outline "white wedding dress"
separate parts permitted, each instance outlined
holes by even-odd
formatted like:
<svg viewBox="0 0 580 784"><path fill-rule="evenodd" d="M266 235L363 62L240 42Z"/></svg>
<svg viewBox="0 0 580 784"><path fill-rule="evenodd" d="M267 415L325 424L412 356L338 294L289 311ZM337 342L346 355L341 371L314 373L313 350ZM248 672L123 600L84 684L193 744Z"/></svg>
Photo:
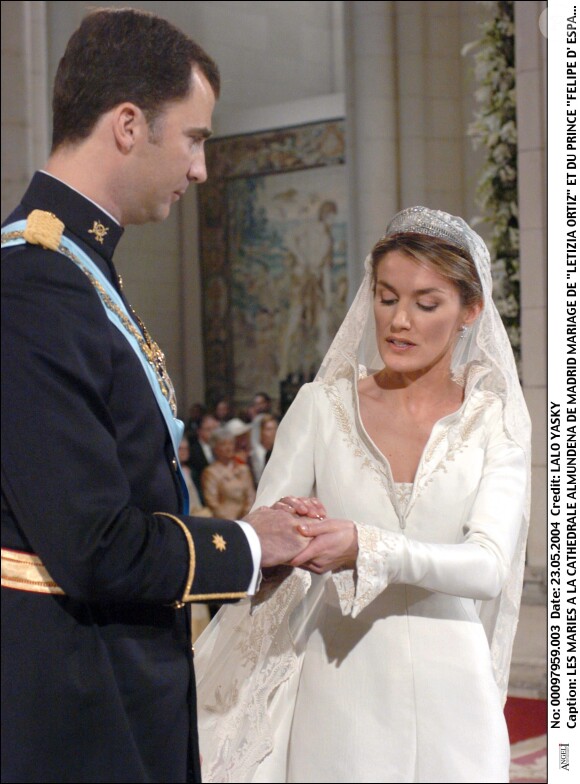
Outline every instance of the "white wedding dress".
<svg viewBox="0 0 580 784"><path fill-rule="evenodd" d="M199 718L204 781L336 782L508 782L509 743L502 709L505 685L494 678L494 658L480 618L481 604L492 604L506 580L520 538L526 491L526 455L505 433L501 399L482 384L490 369L473 362L458 382L466 386L462 408L435 424L411 486L394 484L388 462L365 432L359 413L355 368L329 383L305 384L279 427L275 448L261 480L256 505L271 505L284 495L318 496L331 517L356 520L360 547L356 569L317 577L296 569L266 583L255 601L224 608L196 646Z"/></svg>

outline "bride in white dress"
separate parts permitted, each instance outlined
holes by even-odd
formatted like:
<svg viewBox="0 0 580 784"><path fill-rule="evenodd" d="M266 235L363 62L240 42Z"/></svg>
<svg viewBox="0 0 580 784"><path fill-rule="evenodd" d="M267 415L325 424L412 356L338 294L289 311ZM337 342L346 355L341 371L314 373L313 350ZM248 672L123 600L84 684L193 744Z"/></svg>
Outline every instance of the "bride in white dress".
<svg viewBox="0 0 580 784"><path fill-rule="evenodd" d="M362 286L313 383L304 386L279 427L274 450L258 488L257 505L291 506L307 534L316 536L291 566L266 576L259 594L250 602L224 607L196 645L200 734L204 781L321 782L508 782L509 744L503 712L511 652L519 608L529 507L530 426L509 341L492 300L488 249L461 218L418 206L397 214L367 260Z"/></svg>

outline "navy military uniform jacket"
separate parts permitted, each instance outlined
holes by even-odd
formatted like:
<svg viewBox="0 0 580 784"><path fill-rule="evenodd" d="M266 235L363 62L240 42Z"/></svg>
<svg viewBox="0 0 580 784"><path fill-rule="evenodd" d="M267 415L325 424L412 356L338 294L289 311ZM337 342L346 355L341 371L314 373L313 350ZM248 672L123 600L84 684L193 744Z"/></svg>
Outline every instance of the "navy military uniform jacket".
<svg viewBox="0 0 580 784"><path fill-rule="evenodd" d="M2 548L37 554L64 596L2 588L2 781L175 782L199 780L194 681L188 606L174 609L194 571L189 594L200 600L238 598L248 587L253 571L250 549L241 527L230 521L181 516L182 499L170 437L151 388L133 349L109 319L92 283L74 263L57 252L30 244L2 250ZM37 172L20 205L7 222L25 218L33 209L51 211L66 225L65 233L81 247L115 286L119 286L111 257L123 230L91 202L52 177ZM190 542L177 520L181 520L192 537Z"/></svg>

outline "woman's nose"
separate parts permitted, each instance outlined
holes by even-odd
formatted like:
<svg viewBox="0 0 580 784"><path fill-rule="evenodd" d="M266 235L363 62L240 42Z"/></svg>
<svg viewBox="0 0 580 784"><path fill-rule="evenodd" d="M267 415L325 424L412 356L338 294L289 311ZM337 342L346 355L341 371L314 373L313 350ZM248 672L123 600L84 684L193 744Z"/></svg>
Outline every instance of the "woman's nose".
<svg viewBox="0 0 580 784"><path fill-rule="evenodd" d="M408 311L408 309L404 306L400 304L396 306L396 307L391 324L392 329L396 331L400 329L410 329L410 321Z"/></svg>

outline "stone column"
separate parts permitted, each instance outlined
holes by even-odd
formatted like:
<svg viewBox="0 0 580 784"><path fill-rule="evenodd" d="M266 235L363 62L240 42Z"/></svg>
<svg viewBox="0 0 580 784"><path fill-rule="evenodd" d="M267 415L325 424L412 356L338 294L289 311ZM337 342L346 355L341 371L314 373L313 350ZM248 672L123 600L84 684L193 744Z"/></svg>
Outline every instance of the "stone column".
<svg viewBox="0 0 580 784"><path fill-rule="evenodd" d="M46 161L49 148L46 47L46 2L9 2L1 5L2 67L3 71L2 128L2 220L6 217L19 201L33 172Z"/></svg>
<svg viewBox="0 0 580 784"><path fill-rule="evenodd" d="M398 149L398 122L394 2L345 2L345 24L347 163L349 199L349 285L351 296L356 292L362 276L362 262L374 243L384 231L387 217L395 213L399 206Z"/></svg>

